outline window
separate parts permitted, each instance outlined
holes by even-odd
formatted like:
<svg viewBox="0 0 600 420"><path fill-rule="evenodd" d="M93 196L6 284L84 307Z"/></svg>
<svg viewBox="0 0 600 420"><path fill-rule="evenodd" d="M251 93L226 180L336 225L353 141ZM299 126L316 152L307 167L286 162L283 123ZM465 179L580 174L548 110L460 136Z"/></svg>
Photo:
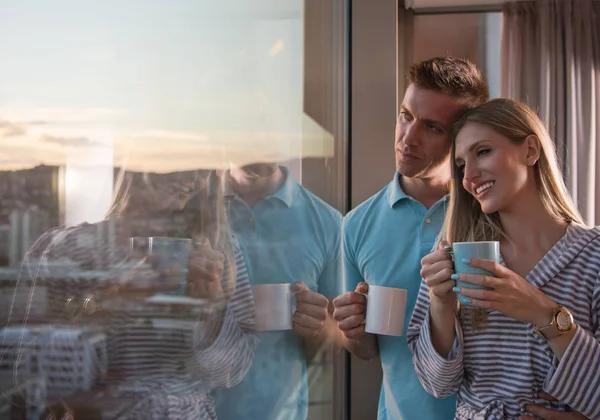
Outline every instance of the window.
<svg viewBox="0 0 600 420"><path fill-rule="evenodd" d="M334 418L334 354L328 347L308 356L297 333L288 330L260 333L255 351L244 316L253 317L252 294L242 294L259 283L291 283L297 279L324 294L337 292L337 270L324 285L328 264L334 265L341 212L345 211L345 98L346 6L343 0L246 1L183 0L176 3L140 0L92 2L36 0L2 6L0 17L0 52L7 62L0 69L0 317L1 345L17 349L21 334L36 335L35 355L40 364L50 361L58 338L73 352L60 359L65 366L36 371L45 387L32 399L18 383L2 383L7 395L22 392L27 419L61 409L59 402L86 401L75 418L99 411L113 417L143 400L152 402L142 410L173 408L171 397L188 384L197 396L214 393L217 403L237 418L268 419L270 409L281 410L277 418ZM248 270L249 284L225 288L231 266L222 265L216 294L189 295L190 257L203 243L192 243L196 233L214 237L210 245L223 255L232 256L237 243L244 258L237 260L238 281ZM251 203L239 188L229 170L251 179L279 173L278 181ZM220 179L225 196L207 211L215 217L197 230L195 206L220 195L210 188ZM224 329L234 337L221 352L238 352L230 359L217 360L206 354ZM322 226L303 226L312 216L273 210L311 207L293 200L308 200L319 209ZM175 407L186 419L211 408L203 398ZM171 285L174 280L178 287L145 295L145 287L156 282ZM235 238L223 239L213 225L224 226L221 209ZM155 250L165 237L178 247L178 254ZM152 341L158 325L173 329L169 339ZM0 376L10 378L13 367L0 358ZM145 237L144 256L129 246ZM216 336L212 336L213 314L228 318L219 318ZM254 401L248 406L236 397L241 392ZM0 400L0 411L10 410L11 401ZM106 341L90 342L99 330ZM190 295L196 307L181 307ZM215 313L220 297L225 306ZM315 245L315 230L323 242Z"/></svg>

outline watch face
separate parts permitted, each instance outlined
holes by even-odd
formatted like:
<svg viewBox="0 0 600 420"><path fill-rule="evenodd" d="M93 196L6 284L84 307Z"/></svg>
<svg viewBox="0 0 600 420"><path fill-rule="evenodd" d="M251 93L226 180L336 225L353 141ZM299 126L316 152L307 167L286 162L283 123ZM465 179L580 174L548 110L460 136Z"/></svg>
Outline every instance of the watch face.
<svg viewBox="0 0 600 420"><path fill-rule="evenodd" d="M562 331L567 331L571 329L573 323L573 319L571 313L563 307L558 313L556 317L556 321L558 329Z"/></svg>

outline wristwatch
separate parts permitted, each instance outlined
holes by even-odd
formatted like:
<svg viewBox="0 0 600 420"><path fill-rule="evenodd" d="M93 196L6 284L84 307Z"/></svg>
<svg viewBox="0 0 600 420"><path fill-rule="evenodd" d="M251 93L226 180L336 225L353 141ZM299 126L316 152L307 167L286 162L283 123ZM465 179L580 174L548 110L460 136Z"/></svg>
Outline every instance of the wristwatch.
<svg viewBox="0 0 600 420"><path fill-rule="evenodd" d="M536 332L545 340L556 338L570 331L574 326L573 316L567 308L563 306L560 306L554 310L550 324L542 327L536 327Z"/></svg>

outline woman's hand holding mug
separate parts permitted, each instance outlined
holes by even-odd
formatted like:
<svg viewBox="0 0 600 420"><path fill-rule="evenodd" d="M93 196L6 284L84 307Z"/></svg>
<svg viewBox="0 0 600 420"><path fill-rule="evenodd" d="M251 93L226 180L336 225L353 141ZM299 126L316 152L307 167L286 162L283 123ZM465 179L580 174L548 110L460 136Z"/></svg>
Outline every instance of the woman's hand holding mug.
<svg viewBox="0 0 600 420"><path fill-rule="evenodd" d="M432 305L438 305L455 308L457 296L452 290L455 286L455 281L450 278L454 273L454 268L451 253L451 248L446 241L441 241L438 247L433 251L422 259L421 263L422 267L420 274L429 288L430 298Z"/></svg>

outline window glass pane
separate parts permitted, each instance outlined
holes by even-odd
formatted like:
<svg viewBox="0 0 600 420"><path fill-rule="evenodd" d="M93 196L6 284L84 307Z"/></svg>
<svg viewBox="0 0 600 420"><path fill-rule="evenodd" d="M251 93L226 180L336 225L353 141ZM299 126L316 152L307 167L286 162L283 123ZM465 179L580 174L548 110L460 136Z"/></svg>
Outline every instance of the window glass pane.
<svg viewBox="0 0 600 420"><path fill-rule="evenodd" d="M14 418L60 418L69 410L78 418L188 419L192 418L247 419L328 419L334 417L334 354L323 327L328 299L336 296L340 286L340 223L345 204L345 6L343 1L189 0L174 2L138 0L96 2L33 0L3 4L0 16L0 53L6 60L0 71L0 378L0 418L12 411Z"/></svg>

